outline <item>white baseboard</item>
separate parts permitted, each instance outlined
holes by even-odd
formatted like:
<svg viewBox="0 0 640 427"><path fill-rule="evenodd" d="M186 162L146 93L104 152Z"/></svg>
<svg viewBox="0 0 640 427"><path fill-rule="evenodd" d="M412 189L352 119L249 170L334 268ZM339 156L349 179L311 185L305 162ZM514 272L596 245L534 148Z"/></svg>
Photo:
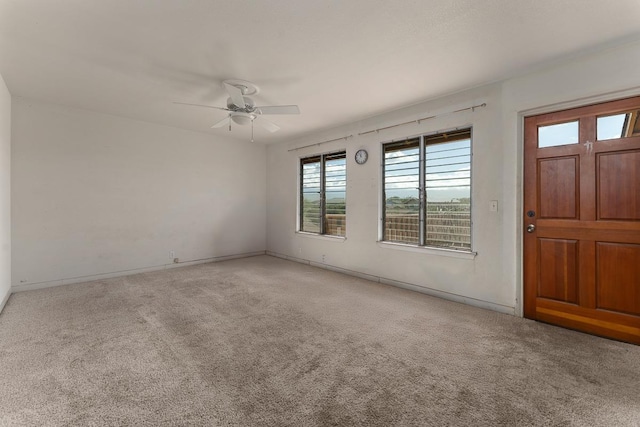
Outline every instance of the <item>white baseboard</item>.
<svg viewBox="0 0 640 427"><path fill-rule="evenodd" d="M460 303L481 308L487 309L505 314L516 315L515 307L508 306L492 302L464 296L422 286L355 271L339 267L290 256L270 251L266 251L267 255L276 257L333 271L388 285L419 292L428 295Z"/></svg>
<svg viewBox="0 0 640 427"><path fill-rule="evenodd" d="M1 313L5 306L9 298L12 293L12 289L8 289L7 291L0 301L0 313Z"/></svg>
<svg viewBox="0 0 640 427"><path fill-rule="evenodd" d="M18 292L41 289L77 283L88 282L143 273L207 263L224 261L229 260L256 256L265 255L266 251L258 251L254 252L213 257L195 260L191 260L173 263L125 270L91 275L67 278L11 286L13 292Z"/></svg>
<svg viewBox="0 0 640 427"><path fill-rule="evenodd" d="M508 306L492 302L464 296L426 287L380 277L379 282L383 284L394 286L422 293L443 299L468 305L498 312L511 315L516 315L515 311L515 307Z"/></svg>

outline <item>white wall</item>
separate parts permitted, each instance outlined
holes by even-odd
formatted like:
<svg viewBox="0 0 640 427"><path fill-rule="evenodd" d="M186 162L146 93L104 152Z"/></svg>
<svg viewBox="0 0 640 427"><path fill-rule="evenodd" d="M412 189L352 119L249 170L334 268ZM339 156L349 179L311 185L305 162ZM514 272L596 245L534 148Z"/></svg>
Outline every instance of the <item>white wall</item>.
<svg viewBox="0 0 640 427"><path fill-rule="evenodd" d="M552 64L534 73L428 102L282 144L262 146L13 97L13 109L5 86L0 87L0 140L3 166L0 175L0 197L9 185L8 169L12 166L13 263L12 282L16 290L170 266L169 251L174 250L182 262L267 251L273 254L310 262L461 301L517 314L521 313L522 119L523 115L640 94L640 43L629 44ZM397 138L473 125L473 247L476 257L454 257L423 250L406 251L377 243L379 224L381 143ZM347 149L347 240L313 237L296 233L298 158L339 149ZM357 133L484 102L488 105L475 111L453 114L360 137ZM0 222L3 253L0 262L9 263L9 214L5 211ZM371 159L363 166L356 165L352 157L359 148L367 148ZM353 138L294 151L287 150L347 135ZM9 116L12 120L12 165L9 164ZM499 212L489 212L489 201L499 200Z"/></svg>
<svg viewBox="0 0 640 427"><path fill-rule="evenodd" d="M503 246L506 251L521 254L522 250L520 237L523 226L522 170L523 150L523 118L529 115L554 111L627 97L640 95L640 41L623 44L603 51L583 55L548 66L536 72L506 81L503 85L503 124L504 158L509 160L502 166L506 177L514 177L515 186L508 180L504 180L504 195L508 202L505 207L503 228L516 230L517 240L504 240ZM517 306L517 314L522 315L522 277L521 262L509 266L508 276L514 277L516 297L519 302Z"/></svg>
<svg viewBox="0 0 640 427"><path fill-rule="evenodd" d="M0 76L0 311L2 310L11 292L11 96L1 75Z"/></svg>
<svg viewBox="0 0 640 427"><path fill-rule="evenodd" d="M640 43L636 42L558 62L528 75L435 100L313 135L286 145L272 145L267 150L268 168L267 251L273 254L338 269L456 300L515 314L521 314L522 156L522 123L524 115L533 112L554 110L628 96L640 93ZM473 181L472 188L473 248L478 254L473 259L454 258L426 250L402 251L377 242L381 193L381 142L466 125L473 125ZM345 148L347 152L347 239L343 240L308 236L296 232L298 158ZM475 111L449 115L360 137L357 133L476 104L486 101L487 107ZM360 147L369 150L370 160L363 166L356 165L352 157ZM292 151L287 150L348 135L355 135L350 139ZM499 200L498 213L488 211L490 200Z"/></svg>
<svg viewBox="0 0 640 427"><path fill-rule="evenodd" d="M513 279L503 274L509 264L515 263L516 254L503 254L502 241L506 238L514 239L513 230L504 230L501 210L491 213L489 207L491 199L503 204L501 88L498 84L485 87L397 111L286 145L276 145L268 147L268 239L267 248L270 253L318 263L327 265L379 278L409 287L416 286L423 291L464 301L510 313L515 312ZM473 249L478 255L460 257L448 252L420 249L411 251L390 245L378 243L382 143L422 133L430 133L465 126L473 126L472 215L474 225L472 235ZM347 152L347 234L346 240L317 237L296 233L298 159L303 156L345 148ZM461 113L445 115L416 124L412 124L362 136L357 133L475 105L486 103L486 107ZM346 135L355 135L349 139L289 152L289 149ZM369 153L369 161L360 167L353 159L355 152L364 147Z"/></svg>
<svg viewBox="0 0 640 427"><path fill-rule="evenodd" d="M15 291L173 266L170 251L182 262L213 259L264 251L266 246L265 147L259 145L117 117L13 97L12 198L13 265L12 280Z"/></svg>

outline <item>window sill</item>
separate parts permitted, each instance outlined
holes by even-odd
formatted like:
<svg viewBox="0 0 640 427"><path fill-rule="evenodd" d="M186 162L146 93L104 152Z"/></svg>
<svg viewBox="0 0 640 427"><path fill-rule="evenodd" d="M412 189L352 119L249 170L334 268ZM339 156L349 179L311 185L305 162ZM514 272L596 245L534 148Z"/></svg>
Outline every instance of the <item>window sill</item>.
<svg viewBox="0 0 640 427"><path fill-rule="evenodd" d="M427 247L392 242L378 241L377 246L387 249L392 249L425 254L441 256L462 259L467 259L472 260L477 256L477 252L473 252L459 251L450 249Z"/></svg>
<svg viewBox="0 0 640 427"><path fill-rule="evenodd" d="M307 238L317 239L338 242L342 243L346 241L346 237L329 235L325 235L313 233L298 231L296 231L296 235Z"/></svg>

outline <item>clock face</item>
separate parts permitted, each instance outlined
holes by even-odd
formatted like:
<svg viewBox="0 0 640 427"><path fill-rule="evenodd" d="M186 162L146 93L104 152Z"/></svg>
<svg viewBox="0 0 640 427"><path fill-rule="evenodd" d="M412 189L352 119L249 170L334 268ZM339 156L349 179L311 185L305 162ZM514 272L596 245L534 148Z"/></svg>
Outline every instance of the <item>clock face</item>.
<svg viewBox="0 0 640 427"><path fill-rule="evenodd" d="M366 162L368 158L368 154L366 150L362 149L361 149L357 151L355 155L355 159L356 163L361 164L367 163Z"/></svg>

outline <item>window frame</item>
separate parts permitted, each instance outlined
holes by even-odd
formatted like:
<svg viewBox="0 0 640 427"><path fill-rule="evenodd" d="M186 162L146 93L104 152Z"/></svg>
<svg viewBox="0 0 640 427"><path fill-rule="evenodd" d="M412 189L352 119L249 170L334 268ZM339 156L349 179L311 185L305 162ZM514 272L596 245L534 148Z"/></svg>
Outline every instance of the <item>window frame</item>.
<svg viewBox="0 0 640 427"><path fill-rule="evenodd" d="M379 241L379 243L389 247L399 247L414 248L419 251L423 251L459 254L464 257L468 254L475 256L473 232L473 147L473 125L468 125L454 128L447 130L420 134L381 143L381 190ZM426 177L428 173L426 164L427 146L446 143L446 141L428 143L427 139L449 134L457 134L468 133L469 137L469 247L454 247L436 246L427 244L427 198ZM418 243L388 240L386 223L387 215L387 192L386 169L387 163L386 159L387 147L397 144L406 143L417 139L418 155L418 201L419 205L418 216Z"/></svg>
<svg viewBox="0 0 640 427"><path fill-rule="evenodd" d="M319 236L342 239L346 239L346 217L347 163L347 151L344 149L301 157L299 159L298 179L299 183L298 188L298 223L297 232L315 236ZM327 214L327 202L326 198L327 188L327 174L326 166L327 160L334 160L336 159L344 159L344 190L345 218L344 220L345 230L343 234L331 234L327 232L326 216ZM317 158L320 164L319 215L319 232L314 231L304 230L304 165L310 163L315 163Z"/></svg>

